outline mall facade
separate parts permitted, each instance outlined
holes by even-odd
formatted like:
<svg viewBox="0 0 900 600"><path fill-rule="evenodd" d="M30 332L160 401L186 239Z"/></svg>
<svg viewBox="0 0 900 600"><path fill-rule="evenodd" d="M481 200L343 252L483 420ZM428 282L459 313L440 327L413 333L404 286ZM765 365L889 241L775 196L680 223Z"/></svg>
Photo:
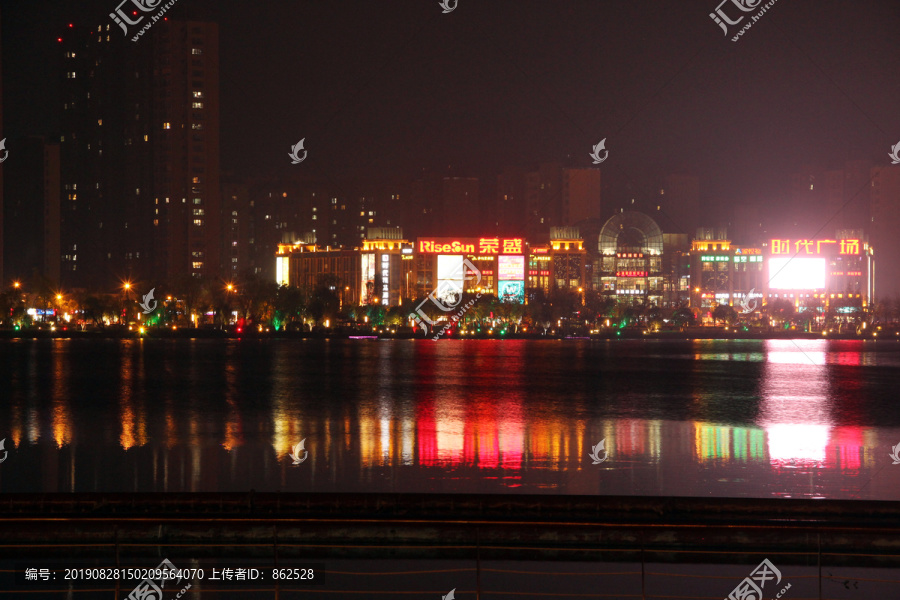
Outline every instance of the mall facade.
<svg viewBox="0 0 900 600"><path fill-rule="evenodd" d="M391 307L413 299L455 290L491 294L507 302L526 303L526 290L541 289L546 295L559 289L580 293L595 291L618 304L630 306L689 307L701 318L723 303L740 311L779 299L789 300L796 308L814 307L850 312L867 309L874 294L874 252L861 231L841 231L832 239L771 239L755 247L733 244L724 230L700 229L694 239L684 234L664 234L652 218L639 212L619 212L604 224L597 238L585 241L575 227L551 227L549 242L533 244L522 238L480 237L435 237L406 240L400 228L370 228L360 247L352 249L321 247L311 240L279 245L276 260L277 283L312 289L328 276L329 284L340 288L341 304L354 306L376 304Z"/></svg>

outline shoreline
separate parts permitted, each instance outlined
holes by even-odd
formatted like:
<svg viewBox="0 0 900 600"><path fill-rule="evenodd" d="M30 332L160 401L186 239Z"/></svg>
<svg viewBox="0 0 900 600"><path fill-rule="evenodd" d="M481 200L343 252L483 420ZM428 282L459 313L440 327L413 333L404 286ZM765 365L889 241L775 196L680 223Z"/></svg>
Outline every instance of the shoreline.
<svg viewBox="0 0 900 600"><path fill-rule="evenodd" d="M543 340L571 341L642 340L810 340L816 339L839 340L900 341L900 333L893 331L884 331L881 336L869 332L859 335L854 332L835 333L784 331L738 331L709 327L700 327L677 331L648 332L640 328L610 330L589 334L542 334L524 333L448 335L441 336L440 340ZM30 330L22 331L0 330L0 340L59 339L200 339L246 340L288 339L376 341L383 340L409 340L434 341L431 335L424 337L420 333L410 332L384 333L352 331L280 332L259 332L252 330L238 334L220 329L190 329L186 328L173 331L166 329L150 329L142 334L135 331L105 330Z"/></svg>

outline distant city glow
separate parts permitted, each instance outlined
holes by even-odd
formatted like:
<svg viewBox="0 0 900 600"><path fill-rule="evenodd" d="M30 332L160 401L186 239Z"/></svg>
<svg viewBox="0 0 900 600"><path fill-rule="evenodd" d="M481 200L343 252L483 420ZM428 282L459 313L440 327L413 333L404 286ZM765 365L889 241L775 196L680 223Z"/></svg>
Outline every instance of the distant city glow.
<svg viewBox="0 0 900 600"><path fill-rule="evenodd" d="M773 257L768 259L769 273L769 289L806 290L825 290L826 270L826 258L799 258Z"/></svg>

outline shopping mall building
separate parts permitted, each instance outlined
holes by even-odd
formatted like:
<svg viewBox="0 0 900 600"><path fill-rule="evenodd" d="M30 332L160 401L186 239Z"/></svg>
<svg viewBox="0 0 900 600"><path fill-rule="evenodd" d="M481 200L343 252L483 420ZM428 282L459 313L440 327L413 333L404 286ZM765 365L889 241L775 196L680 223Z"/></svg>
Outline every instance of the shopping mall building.
<svg viewBox="0 0 900 600"><path fill-rule="evenodd" d="M341 288L341 304L357 305L380 304L389 307L445 289L455 289L492 294L505 301L525 303L525 289L596 291L622 305L690 307L699 315L710 311L718 305L745 306L784 298L799 308L805 306L867 308L874 293L874 252L860 231L838 232L834 239L773 239L754 247L733 244L722 230L700 229L693 240L682 234L664 234L652 218L639 212L620 212L604 224L597 238L585 241L575 227L551 227L549 243L533 244L522 238L477 237L405 239L400 228L370 228L359 249L319 247L312 240L279 245L277 256L277 283L312 289L327 275Z"/></svg>

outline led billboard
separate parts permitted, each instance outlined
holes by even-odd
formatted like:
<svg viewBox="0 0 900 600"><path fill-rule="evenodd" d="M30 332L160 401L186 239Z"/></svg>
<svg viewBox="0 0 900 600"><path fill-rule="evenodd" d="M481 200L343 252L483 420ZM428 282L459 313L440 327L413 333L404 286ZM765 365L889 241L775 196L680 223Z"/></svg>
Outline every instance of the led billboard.
<svg viewBox="0 0 900 600"><path fill-rule="evenodd" d="M368 304L372 302L375 297L375 254L361 254L361 304Z"/></svg>
<svg viewBox="0 0 900 600"><path fill-rule="evenodd" d="M773 257L768 259L769 288L779 290L824 290L826 281L826 258L786 257Z"/></svg>
<svg viewBox="0 0 900 600"><path fill-rule="evenodd" d="M461 298L464 285L465 273L464 257L461 255L437 255L437 288L434 293L437 298L449 306L454 306Z"/></svg>
<svg viewBox="0 0 900 600"><path fill-rule="evenodd" d="M525 273L525 256L510 256L502 255L498 257L498 279L501 281L511 280L516 281L523 281Z"/></svg>
<svg viewBox="0 0 900 600"><path fill-rule="evenodd" d="M276 283L280 286L289 284L290 259L287 255L282 257L276 257Z"/></svg>
<svg viewBox="0 0 900 600"><path fill-rule="evenodd" d="M498 281L498 296L500 301L505 302L524 304L524 281Z"/></svg>

